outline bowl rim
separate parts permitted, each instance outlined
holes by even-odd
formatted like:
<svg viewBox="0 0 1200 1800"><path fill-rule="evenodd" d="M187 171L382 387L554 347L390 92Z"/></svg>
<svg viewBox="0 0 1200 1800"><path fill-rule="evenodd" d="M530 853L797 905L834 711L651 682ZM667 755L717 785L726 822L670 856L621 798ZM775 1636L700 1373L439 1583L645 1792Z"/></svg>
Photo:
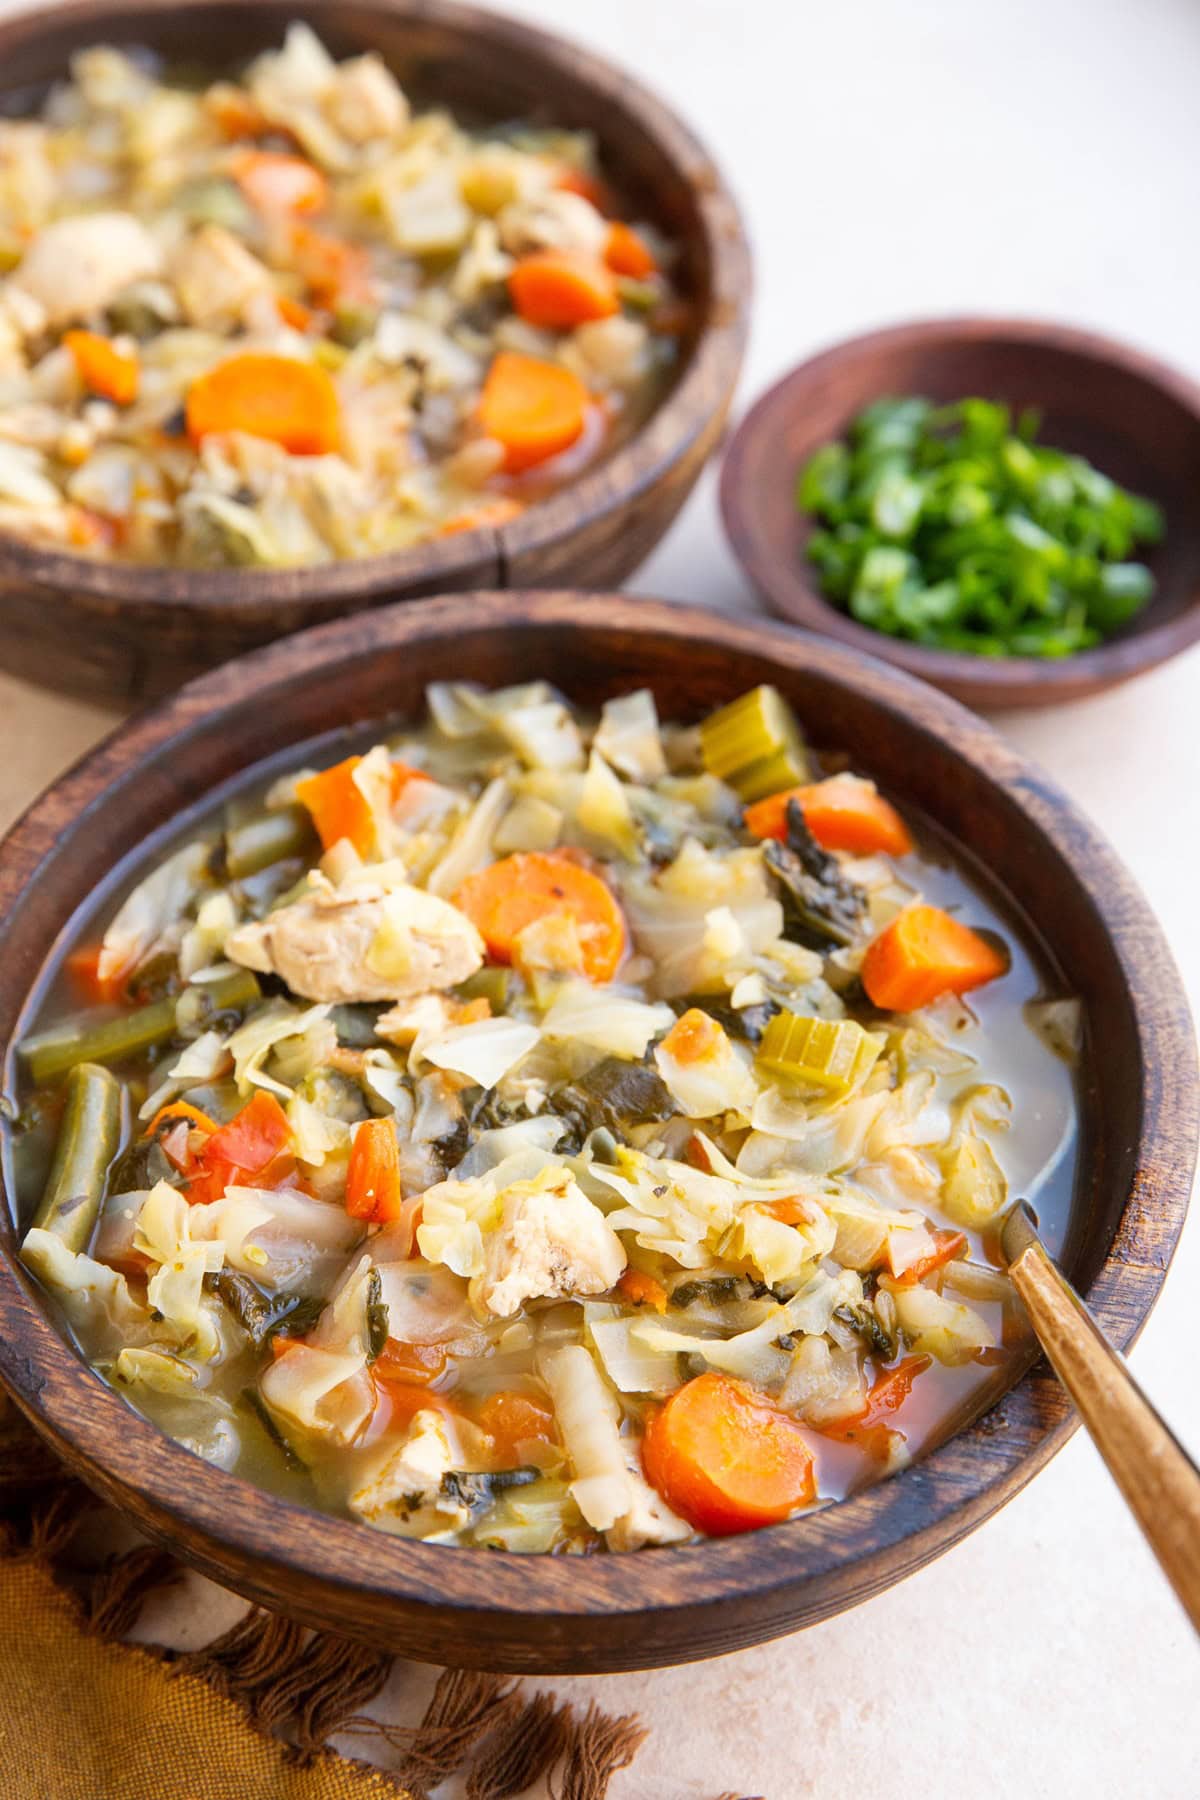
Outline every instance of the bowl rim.
<svg viewBox="0 0 1200 1800"><path fill-rule="evenodd" d="M430 1612L429 1631L410 1631L407 1653L438 1657L436 1615L509 1628L618 1626L629 1635L627 1654L560 1659L556 1667L615 1669L664 1659L638 1650L630 1626L668 1611L715 1620L723 1600L788 1601L818 1578L848 1606L940 1553L1014 1494L1066 1441L1078 1422L1045 1363L1038 1363L1002 1398L1006 1431L972 1423L897 1476L836 1505L762 1532L644 1553L580 1559L490 1553L482 1583L469 1553L369 1533L365 1527L270 1496L243 1478L206 1466L131 1409L87 1367L50 1320L34 1284L6 1243L0 1245L0 1376L25 1413L85 1479L119 1504L135 1503L140 1522L224 1583L259 1596L296 1591L296 1609L329 1621L310 1597L351 1599L389 1618L388 1606ZM469 632L528 635L542 656L549 632L568 638L581 621L622 653L641 635L668 641L682 659L695 641L770 661L785 676L811 670L856 690L980 770L1037 836L1049 840L1070 825L1074 874L1105 923L1139 1031L1141 1123L1126 1206L1087 1297L1104 1331L1121 1350L1136 1337L1156 1300L1185 1218L1195 1156L1200 1078L1188 1009L1160 925L1113 850L1071 800L976 715L897 670L808 633L655 601L560 592L452 595L335 620L221 666L118 728L33 802L0 843L0 992L9 915L56 867L67 820L119 805L124 785L161 765L168 771L154 805L164 821L170 816L172 752L217 730L228 712L417 642L451 646ZM14 1009L27 1003L29 978L10 978ZM785 1624L762 1624L758 1637L796 1626L795 1604ZM710 1632L690 1654L711 1655L715 1642Z"/></svg>
<svg viewBox="0 0 1200 1800"><path fill-rule="evenodd" d="M675 383L626 443L508 523L474 528L381 555L295 568L195 570L174 565L107 562L80 553L44 547L0 529L0 554L8 572L48 587L152 611L160 604L184 610L229 605L270 609L279 602L348 602L420 584L437 592L478 574L480 559L492 555L501 571L514 559L567 539L583 520L593 524L608 518L664 478L705 431L718 400L733 389L745 353L752 288L752 260L745 219L718 163L679 113L652 88L592 47L514 16L458 0L355 0L355 10L494 39L505 54L528 57L589 87L606 107L622 114L669 159L693 193L710 269L710 288L693 343ZM96 41L121 20L144 21L147 40L153 44L155 7L146 0L60 0L46 8L29 5L0 17L0 58L18 46L31 45L63 23L95 21ZM338 14L337 0L258 0L259 13L278 16L280 29L299 12ZM246 0L178 0L173 15L193 10L243 12Z"/></svg>
<svg viewBox="0 0 1200 1800"><path fill-rule="evenodd" d="M723 527L735 558L773 610L791 620L883 660L977 705L1000 706L1017 686L1023 689L1020 704L1044 704L1092 691L1150 669L1200 640L1200 587L1184 610L1162 623L1140 628L1059 661L1025 657L991 658L912 644L864 626L826 599L804 563L785 568L776 547L760 529L758 509L745 498L754 478L748 466L758 439L771 440L783 420L802 408L807 392L818 389L840 369L875 351L993 340L1024 346L1052 347L1068 355L1102 361L1153 388L1189 413L1200 428L1200 384L1155 354L1093 330L1047 318L975 313L921 318L875 328L835 342L785 371L755 401L734 429L720 474L719 501Z"/></svg>

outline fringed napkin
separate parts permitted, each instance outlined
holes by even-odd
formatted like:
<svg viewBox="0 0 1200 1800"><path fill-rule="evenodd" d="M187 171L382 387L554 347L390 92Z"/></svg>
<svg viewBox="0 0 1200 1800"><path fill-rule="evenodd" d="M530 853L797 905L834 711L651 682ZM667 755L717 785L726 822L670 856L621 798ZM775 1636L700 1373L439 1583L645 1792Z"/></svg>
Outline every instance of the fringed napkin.
<svg viewBox="0 0 1200 1800"><path fill-rule="evenodd" d="M506 1800L547 1779L552 1800L603 1800L613 1774L631 1763L646 1734L636 1717L609 1717L592 1704L584 1713L497 1675L444 1670L421 1722L413 1726L386 1725L362 1714L390 1677L392 1657L252 1608L230 1630L198 1650L180 1653L125 1644L148 1594L180 1578L172 1557L146 1545L89 1568L72 1552L81 1527L101 1506L87 1490L69 1478L0 1396L0 1765L3 1800L278 1800L421 1800L452 1775L465 1772L467 1800ZM328 1749L331 1737L385 1739L395 1760L387 1772Z"/></svg>

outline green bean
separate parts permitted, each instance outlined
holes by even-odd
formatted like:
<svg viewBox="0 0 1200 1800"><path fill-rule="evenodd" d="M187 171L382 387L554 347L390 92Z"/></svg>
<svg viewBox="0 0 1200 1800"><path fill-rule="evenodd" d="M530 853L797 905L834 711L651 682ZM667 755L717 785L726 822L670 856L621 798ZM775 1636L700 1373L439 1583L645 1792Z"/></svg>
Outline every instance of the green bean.
<svg viewBox="0 0 1200 1800"><path fill-rule="evenodd" d="M237 880L253 875L287 858L303 854L315 846L315 835L310 814L303 806L293 805L253 817L227 830L225 836L225 860L230 877Z"/></svg>
<svg viewBox="0 0 1200 1800"><path fill-rule="evenodd" d="M126 1059L173 1038L178 1030L176 998L166 998L91 1027L81 1018L26 1038L18 1048L34 1082L40 1085L61 1075L82 1063L107 1063ZM203 993L207 1015L248 1007L262 992L252 972L240 970L219 980L187 991Z"/></svg>
<svg viewBox="0 0 1200 1800"><path fill-rule="evenodd" d="M88 1248L103 1199L107 1174L119 1147L123 1089L110 1071L86 1061L72 1067L66 1086L66 1101L49 1178L32 1226L54 1233L75 1254Z"/></svg>

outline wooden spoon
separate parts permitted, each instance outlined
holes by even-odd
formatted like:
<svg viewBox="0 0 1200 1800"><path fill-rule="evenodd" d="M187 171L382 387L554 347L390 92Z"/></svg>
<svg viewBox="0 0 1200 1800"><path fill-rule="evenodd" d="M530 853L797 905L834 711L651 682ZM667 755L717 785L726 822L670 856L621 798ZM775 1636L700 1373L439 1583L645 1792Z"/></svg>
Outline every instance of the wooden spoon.
<svg viewBox="0 0 1200 1800"><path fill-rule="evenodd" d="M1145 1396L1122 1357L1105 1339L1084 1303L1052 1261L1037 1232L1034 1215L1024 1202L1018 1202L1005 1221L1000 1242L1011 1276L1049 1361L1071 1396L1091 1436L1196 1629L1200 1633L1200 1470Z"/></svg>

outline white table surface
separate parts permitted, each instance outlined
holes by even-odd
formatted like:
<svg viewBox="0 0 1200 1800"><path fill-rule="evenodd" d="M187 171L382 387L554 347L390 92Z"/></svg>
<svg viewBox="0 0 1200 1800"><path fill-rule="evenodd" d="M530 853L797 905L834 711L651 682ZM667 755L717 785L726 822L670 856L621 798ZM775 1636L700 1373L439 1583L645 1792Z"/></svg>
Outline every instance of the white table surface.
<svg viewBox="0 0 1200 1800"><path fill-rule="evenodd" d="M742 400L803 356L861 328L916 316L977 310L1052 316L1122 335L1200 376L1200 7L1190 0L867 0L521 0L509 9L574 33L653 81L708 139L745 204L758 260L755 323ZM1022 1800L1194 1800L1200 1792L1200 1673L1193 1636L1089 1443L1081 1435L1001 1514L931 1567L853 1612L776 1644L669 1672L552 1683L563 1694L641 1713L654 1731L637 1764L614 1782L611 1800L709 1800L724 1789L788 1800L914 1787L933 1800L1019 1795ZM1199 650L1121 690L1061 711L1005 716L1000 728L1055 775L1112 838L1162 917L1195 1011L1200 1011ZM111 723L111 712L49 696L0 674L0 821L8 818ZM1191 1222L1162 1301L1133 1356L1134 1369L1194 1449L1200 1439L1194 1352L1200 1221ZM635 584L642 591L723 607L748 600L720 533L711 474ZM196 1643L235 1614L233 1600L196 1578L146 1619L146 1633ZM410 1669L375 1709L409 1719L432 1677Z"/></svg>

